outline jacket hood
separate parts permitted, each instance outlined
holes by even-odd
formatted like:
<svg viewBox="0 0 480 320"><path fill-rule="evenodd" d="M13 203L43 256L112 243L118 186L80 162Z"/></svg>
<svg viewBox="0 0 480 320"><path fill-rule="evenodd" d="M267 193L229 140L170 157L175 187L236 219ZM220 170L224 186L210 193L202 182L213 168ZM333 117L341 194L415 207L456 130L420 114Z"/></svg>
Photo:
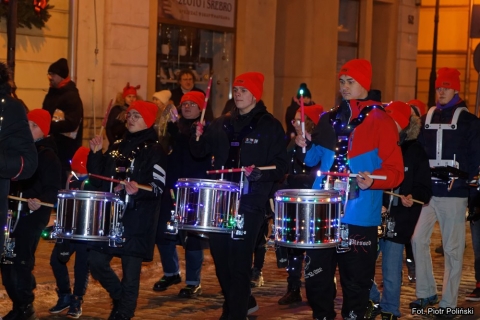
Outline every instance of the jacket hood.
<svg viewBox="0 0 480 320"><path fill-rule="evenodd" d="M411 115L409 125L399 133L402 138L402 134L404 136L406 141L410 140L416 140L418 136L422 127L420 118L419 117L415 115Z"/></svg>

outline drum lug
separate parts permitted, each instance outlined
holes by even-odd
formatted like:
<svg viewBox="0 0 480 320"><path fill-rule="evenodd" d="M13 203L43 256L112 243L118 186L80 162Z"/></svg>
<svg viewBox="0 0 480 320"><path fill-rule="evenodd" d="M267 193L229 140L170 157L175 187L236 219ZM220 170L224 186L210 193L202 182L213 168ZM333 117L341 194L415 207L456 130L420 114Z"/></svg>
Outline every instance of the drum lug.
<svg viewBox="0 0 480 320"><path fill-rule="evenodd" d="M178 233L178 215L176 215L174 210L171 210L171 217L169 221L167 223L167 231L164 233L168 234L177 235Z"/></svg>
<svg viewBox="0 0 480 320"><path fill-rule="evenodd" d="M124 231L124 227L122 223L121 222L117 222L116 226L112 226L109 237L109 246L112 247L122 247L124 240L122 237Z"/></svg>
<svg viewBox="0 0 480 320"><path fill-rule="evenodd" d="M341 224L339 230L340 241L337 245L336 249L337 253L344 253L350 251L349 240L349 232L348 225L346 224Z"/></svg>

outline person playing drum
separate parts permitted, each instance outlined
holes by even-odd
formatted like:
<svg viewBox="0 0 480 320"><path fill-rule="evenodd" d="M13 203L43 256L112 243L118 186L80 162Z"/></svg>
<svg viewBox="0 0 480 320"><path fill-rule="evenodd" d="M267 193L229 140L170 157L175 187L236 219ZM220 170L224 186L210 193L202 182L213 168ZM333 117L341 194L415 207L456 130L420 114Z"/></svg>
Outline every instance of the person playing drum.
<svg viewBox="0 0 480 320"><path fill-rule="evenodd" d="M168 165L166 186L169 190L163 194L157 233L156 242L160 255L164 276L152 286L154 291L164 291L170 286L181 282L180 269L176 245L178 241L176 236L166 234L167 224L171 217L171 212L176 209L171 194L175 192L177 180L181 178L191 178L196 179L207 178L206 172L211 166L211 157L195 158L189 151L189 140L192 135L192 127L200 118L201 111L204 106L205 96L201 91L189 91L182 96L180 105L181 111L181 117L168 122L167 131L170 136L170 152L168 156ZM180 231L181 243L185 245L186 279L186 286L180 290L179 296L185 298L192 298L202 294L202 290L200 280L203 261L203 249L208 248L208 241L197 234L192 232L187 233Z"/></svg>
<svg viewBox="0 0 480 320"><path fill-rule="evenodd" d="M155 121L158 108L154 103L137 100L133 102L126 111L126 123L128 131L123 139L111 145L105 153L101 153L103 139L100 135L90 140L90 152L87 163L87 169L89 173L124 180L115 189L125 200L125 210L121 214L120 221L123 227L122 240L116 247L109 247L106 242L100 242L90 250L89 259L90 273L108 292L113 301L113 308L109 319L131 319L135 312L139 290L141 267L143 261L149 261L153 259L154 244L162 193L165 185L166 169L166 156L161 146L157 142L157 134L152 127ZM114 256L119 256L122 262L123 278L119 279L110 266L110 262ZM110 182L103 182L98 179L90 178L90 182L104 191L109 191ZM144 190L141 185L151 185L152 191Z"/></svg>
<svg viewBox="0 0 480 320"><path fill-rule="evenodd" d="M323 319L334 319L336 315L334 308L334 299L336 295L336 287L333 280L338 262L343 295L342 318L347 319L360 319L364 317L369 301L369 294L374 276L377 251L377 227L381 221L382 190L397 187L404 178L401 150L398 145L399 136L395 123L383 110L379 91L369 91L372 79L372 69L369 61L362 59L353 59L344 64L339 72L340 92L343 98L340 106L327 113L323 114L313 132L311 141L306 141L301 135L297 135L296 142L299 147L306 147L305 163L309 166L315 165L320 161L331 161L326 150L335 150L335 160L331 171L350 171L358 176L348 182L345 195L346 203L342 220L343 236L338 248L341 254L334 249L307 249L306 258L305 275L307 299L312 309L314 318ZM314 189L320 189L324 177L318 176L313 185ZM372 180L370 173L385 176L387 180Z"/></svg>
<svg viewBox="0 0 480 320"><path fill-rule="evenodd" d="M255 243L265 216L268 197L275 181L280 180L286 174L288 163L284 139L285 133L279 121L268 112L261 98L263 91L264 75L257 72L247 72L236 77L233 84L233 94L236 107L230 114L224 115L214 120L203 133L203 125L198 122L196 132L197 142L194 135L190 140L190 149L193 155L197 157L214 156L214 169L245 167L246 180L241 182L243 189L236 221L243 222L242 240L234 240L229 233L209 233L211 255L214 260L217 276L225 299L221 319L245 319L248 313L252 313L259 309L254 298L251 294L250 281L250 273ZM276 169L261 171L258 167L276 165ZM240 176L226 176L236 182L240 181Z"/></svg>
<svg viewBox="0 0 480 320"><path fill-rule="evenodd" d="M88 266L88 242L66 239L62 239L55 244L50 259L50 263L56 282L58 299L56 305L49 309L49 313L57 314L68 308L67 315L72 318L79 318L82 314L82 307L83 300L88 284L89 271ZM77 190L84 190L88 180L87 165L87 159L90 149L82 146L75 153L72 159L71 164L72 172L67 179L66 189ZM67 264L74 252L75 253L74 282L73 295L70 284L70 279ZM70 215L74 212L68 212Z"/></svg>
<svg viewBox="0 0 480 320"><path fill-rule="evenodd" d="M2 278L3 284L13 304L13 309L3 319L36 319L35 311L33 307L35 283L35 278L32 272L35 264L35 252L42 232L50 221L51 207L42 205L40 203L56 203L57 193L61 186L61 164L56 152L56 146L54 140L48 134L50 129L51 117L48 111L41 109L34 109L27 114L31 133L37 149L38 157L38 166L33 176L29 179L11 182L11 193L20 196L27 201L15 202L13 206L17 212L17 221L16 226L10 236L15 239L14 258L7 258L6 264L1 264Z"/></svg>

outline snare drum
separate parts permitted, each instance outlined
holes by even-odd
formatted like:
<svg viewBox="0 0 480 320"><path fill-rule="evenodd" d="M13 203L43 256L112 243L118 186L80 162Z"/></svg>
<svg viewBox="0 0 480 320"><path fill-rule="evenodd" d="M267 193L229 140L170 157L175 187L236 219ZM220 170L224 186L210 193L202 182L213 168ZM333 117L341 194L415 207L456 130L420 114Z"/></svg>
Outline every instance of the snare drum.
<svg viewBox="0 0 480 320"><path fill-rule="evenodd" d="M53 233L56 238L67 239L95 241L110 241L113 235L118 235L119 219L124 207L124 204L117 195L110 193L79 190L60 190L57 196L58 200L57 215Z"/></svg>
<svg viewBox="0 0 480 320"><path fill-rule="evenodd" d="M341 198L338 192L333 190L290 189L286 189L275 192L275 208L276 220L275 218L276 242L281 246L295 248L314 248L318 249L335 247L340 240L339 233L341 211L342 205Z"/></svg>
<svg viewBox="0 0 480 320"><path fill-rule="evenodd" d="M239 184L227 181L202 179L180 178L177 182L176 214L178 219L178 229L203 232L226 233L231 232L233 227L237 210L236 206L239 199Z"/></svg>

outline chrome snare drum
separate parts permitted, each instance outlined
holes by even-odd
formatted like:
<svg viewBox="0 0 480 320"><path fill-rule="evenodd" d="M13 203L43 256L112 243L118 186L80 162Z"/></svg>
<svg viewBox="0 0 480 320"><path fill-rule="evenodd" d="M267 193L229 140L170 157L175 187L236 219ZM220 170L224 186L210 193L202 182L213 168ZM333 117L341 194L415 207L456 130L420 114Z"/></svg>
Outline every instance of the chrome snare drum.
<svg viewBox="0 0 480 320"><path fill-rule="evenodd" d="M340 240L339 232L342 203L338 192L333 190L290 189L286 189L275 192L275 228L276 232L275 237L277 244L284 247L299 248L318 248L316 249L335 247Z"/></svg>
<svg viewBox="0 0 480 320"><path fill-rule="evenodd" d="M57 238L64 239L82 240L91 241L110 241L109 245L112 246L121 243L121 237L123 232L123 228L119 220L123 211L124 205L123 201L116 195L108 192L99 192L79 190L60 190L57 197L58 201L57 215L53 232L53 236Z"/></svg>
<svg viewBox="0 0 480 320"><path fill-rule="evenodd" d="M227 181L202 179L180 178L177 182L176 215L178 220L178 229L203 232L226 233L231 232L234 225L237 208L236 208L239 197L239 184Z"/></svg>

